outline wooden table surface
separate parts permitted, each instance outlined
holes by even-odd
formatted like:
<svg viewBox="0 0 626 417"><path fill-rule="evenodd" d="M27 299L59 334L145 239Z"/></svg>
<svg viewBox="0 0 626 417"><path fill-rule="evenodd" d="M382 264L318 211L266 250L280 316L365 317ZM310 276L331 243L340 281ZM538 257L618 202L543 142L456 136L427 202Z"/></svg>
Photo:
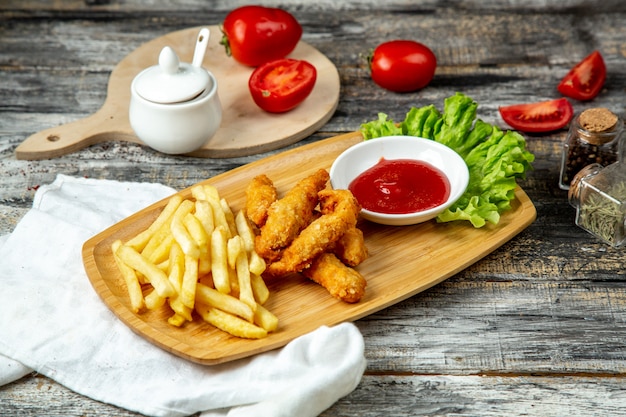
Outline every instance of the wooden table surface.
<svg viewBox="0 0 626 417"><path fill-rule="evenodd" d="M358 388L324 412L322 416L591 416L626 416L626 287L623 266L624 250L608 247L574 225L574 212L558 183L561 147L566 130L545 134L526 135L529 150L535 154L534 170L520 184L537 208L537 219L526 230L485 258L433 288L356 322L364 337L368 368ZM293 13L304 27L304 39L328 57L338 67L341 83L340 102L332 118L320 130L289 148L352 131L381 112L401 120L409 107L434 104L441 109L445 98L459 91L477 100L481 119L506 128L498 113L498 106L560 97L555 86L572 66L596 48L603 54L609 74L602 93L591 103L572 101L575 111L603 105L622 115L626 101L626 4L621 0L597 2L589 0L536 0L380 1L376 0L332 1L285 0L279 4ZM10 233L31 205L36 188L53 181L57 174L162 183L178 189L276 152L229 159L207 159L167 156L133 143L107 142L49 160L16 160L15 148L32 133L94 114L104 102L108 77L115 65L141 44L166 33L195 26L217 24L242 1L181 0L176 2L95 0L79 1L3 0L0 9L0 234ZM434 81L420 92L397 95L374 86L363 57L379 43L396 38L415 39L430 46L439 59ZM33 374L0 388L0 416L27 415L68 416L126 416L137 415L78 395L45 377Z"/></svg>

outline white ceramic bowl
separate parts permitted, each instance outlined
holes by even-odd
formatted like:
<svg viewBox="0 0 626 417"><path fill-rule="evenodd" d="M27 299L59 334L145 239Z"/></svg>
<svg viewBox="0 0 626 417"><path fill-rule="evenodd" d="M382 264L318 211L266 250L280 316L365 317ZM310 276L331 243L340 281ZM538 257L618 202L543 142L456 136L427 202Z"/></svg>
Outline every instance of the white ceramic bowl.
<svg viewBox="0 0 626 417"><path fill-rule="evenodd" d="M330 169L331 185L336 189L347 189L352 181L360 174L380 161L383 157L388 160L397 159L411 159L423 161L429 163L443 172L447 177L450 183L450 195L446 202L436 207L426 210L413 213L401 214L385 214L362 209L361 214L364 218L377 223L396 226L416 224L432 219L449 207L464 193L469 181L469 171L463 159L452 149L433 140L409 136L389 136L367 140L350 147L337 157Z"/></svg>
<svg viewBox="0 0 626 417"><path fill-rule="evenodd" d="M191 100L173 104L153 102L142 97L137 91L136 84L141 73L134 79L131 85L131 98L129 108L129 118L131 126L139 139L147 145L158 151L169 154L182 154L191 152L200 148L210 139L214 136L222 121L222 109L217 90L217 81L211 73L207 72L209 76L206 88L199 96Z"/></svg>

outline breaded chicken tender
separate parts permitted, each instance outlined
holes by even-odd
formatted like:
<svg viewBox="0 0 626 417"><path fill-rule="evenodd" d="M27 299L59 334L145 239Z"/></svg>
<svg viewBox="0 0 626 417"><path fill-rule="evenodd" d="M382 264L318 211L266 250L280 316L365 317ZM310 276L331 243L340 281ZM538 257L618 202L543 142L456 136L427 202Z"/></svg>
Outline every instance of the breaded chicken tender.
<svg viewBox="0 0 626 417"><path fill-rule="evenodd" d="M280 199L274 202L267 211L267 218L260 234L256 237L255 246L258 253L267 260L271 261L280 257L281 253L313 219L315 207L318 203L317 193L324 189L330 177L326 170L321 169L313 174L301 180Z"/></svg>
<svg viewBox="0 0 626 417"><path fill-rule="evenodd" d="M261 227L265 224L267 217L269 208L278 198L276 189L273 183L266 175L262 174L253 178L246 189L246 199L245 212L247 216L257 227Z"/></svg>
<svg viewBox="0 0 626 417"><path fill-rule="evenodd" d="M332 248L337 241L345 234L347 230L355 227L360 209L360 205L349 190L322 190L318 194L322 215L310 223L293 241L283 252L279 260L268 265L267 270L269 274L276 276L285 275L294 272L299 272L309 267L315 258Z"/></svg>
<svg viewBox="0 0 626 417"><path fill-rule="evenodd" d="M364 297L366 285L364 277L354 268L369 256L365 244L363 232L356 226L361 208L357 200L349 190L335 190L325 188L330 176L326 170L321 169L300 181L280 199L277 199L276 187L266 175L260 175L254 178L246 190L246 215L258 228L254 246L257 252L267 263L266 274L281 277L300 272L313 281L324 287L333 297L348 303L356 303Z"/></svg>
<svg viewBox="0 0 626 417"><path fill-rule="evenodd" d="M368 251L365 244L363 232L355 226L356 227L349 228L344 234L336 243L333 249L333 253L344 263L349 266L356 266L368 258Z"/></svg>
<svg viewBox="0 0 626 417"><path fill-rule="evenodd" d="M303 275L322 286L334 297L345 302L354 303L360 301L364 294L367 283L363 276L354 269L344 264L332 253L324 253L314 260L310 267L302 271Z"/></svg>

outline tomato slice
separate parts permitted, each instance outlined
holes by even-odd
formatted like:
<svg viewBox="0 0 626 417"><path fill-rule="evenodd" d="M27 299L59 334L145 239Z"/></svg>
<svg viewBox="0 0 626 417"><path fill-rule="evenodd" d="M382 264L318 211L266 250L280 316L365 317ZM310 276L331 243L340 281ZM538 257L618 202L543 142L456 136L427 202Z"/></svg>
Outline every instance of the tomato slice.
<svg viewBox="0 0 626 417"><path fill-rule="evenodd" d="M551 100L533 103L521 104L500 107L499 111L505 122L515 129L525 132L547 132L557 130L563 128L569 123L573 116L573 108L569 101L564 97L559 99Z"/></svg>
<svg viewBox="0 0 626 417"><path fill-rule="evenodd" d="M312 91L315 84L317 75L316 68L307 61L292 59L279 59L263 64L254 70L249 80L249 89L254 102L265 111L273 113L281 113L293 109L306 99Z"/></svg>
<svg viewBox="0 0 626 417"><path fill-rule="evenodd" d="M570 70L566 76L562 79L557 88L560 93L568 97L578 100L585 101L590 100L596 97L604 85L606 78L606 67L602 56L598 51L594 51L585 58Z"/></svg>

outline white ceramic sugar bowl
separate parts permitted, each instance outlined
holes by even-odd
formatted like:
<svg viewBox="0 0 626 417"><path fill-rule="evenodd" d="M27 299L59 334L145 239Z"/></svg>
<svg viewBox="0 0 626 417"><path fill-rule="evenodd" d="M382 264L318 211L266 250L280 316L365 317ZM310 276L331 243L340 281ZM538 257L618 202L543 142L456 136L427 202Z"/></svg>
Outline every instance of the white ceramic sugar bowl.
<svg viewBox="0 0 626 417"><path fill-rule="evenodd" d="M222 118L222 110L217 91L217 82L214 76L201 66L209 36L209 29L203 28L199 33L192 63L182 63L171 47L164 47L159 56L159 64L148 68L139 73L132 81L129 113L130 125L140 140L155 150L170 154L182 154L194 151L202 147L218 131Z"/></svg>

